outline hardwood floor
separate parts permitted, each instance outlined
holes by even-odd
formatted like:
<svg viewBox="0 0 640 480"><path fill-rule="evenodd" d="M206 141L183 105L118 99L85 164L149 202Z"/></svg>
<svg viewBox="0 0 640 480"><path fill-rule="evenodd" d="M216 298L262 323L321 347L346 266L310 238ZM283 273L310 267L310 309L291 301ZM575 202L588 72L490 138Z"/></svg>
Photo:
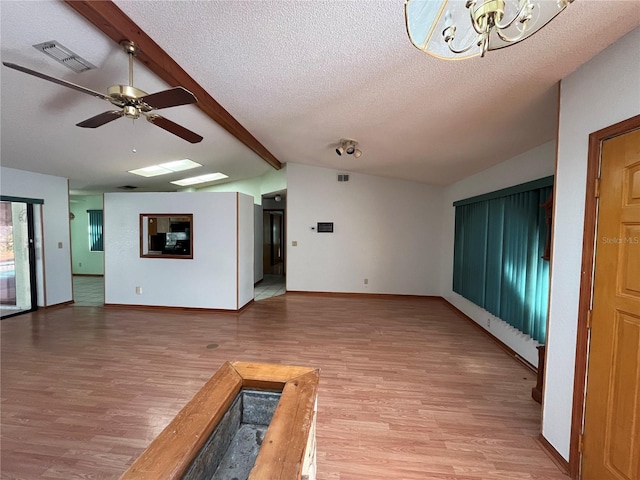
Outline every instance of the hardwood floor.
<svg viewBox="0 0 640 480"><path fill-rule="evenodd" d="M417 298L307 295L290 293L255 303L239 314L86 307L66 307L37 312L1 321L1 478L6 479L117 479L225 360L290 364L320 368L317 444L318 480L426 480L567 480L534 439L539 435L540 407L529 396L536 377L439 300Z"/></svg>

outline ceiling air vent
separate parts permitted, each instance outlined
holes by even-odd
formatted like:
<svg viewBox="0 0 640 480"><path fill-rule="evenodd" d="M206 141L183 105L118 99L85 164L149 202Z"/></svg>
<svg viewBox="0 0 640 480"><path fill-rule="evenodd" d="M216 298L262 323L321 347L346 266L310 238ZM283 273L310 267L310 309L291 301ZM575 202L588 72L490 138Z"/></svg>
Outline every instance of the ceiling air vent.
<svg viewBox="0 0 640 480"><path fill-rule="evenodd" d="M41 51L74 71L78 73L98 68L92 64L71 51L54 40L32 46Z"/></svg>
<svg viewBox="0 0 640 480"><path fill-rule="evenodd" d="M137 186L125 185L123 186L116 187L119 189L124 190L134 190L138 188Z"/></svg>
<svg viewBox="0 0 640 480"><path fill-rule="evenodd" d="M337 177L337 181L340 182L348 182L349 180L349 174L338 174Z"/></svg>

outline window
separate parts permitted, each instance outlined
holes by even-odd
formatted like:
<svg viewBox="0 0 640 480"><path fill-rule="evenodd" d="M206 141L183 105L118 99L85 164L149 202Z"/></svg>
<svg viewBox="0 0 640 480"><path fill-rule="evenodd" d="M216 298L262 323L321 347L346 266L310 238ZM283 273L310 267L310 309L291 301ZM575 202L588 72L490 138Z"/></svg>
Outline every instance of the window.
<svg viewBox="0 0 640 480"><path fill-rule="evenodd" d="M104 251L103 244L103 210L87 210L88 216L88 226L89 248L91 252L100 252Z"/></svg>
<svg viewBox="0 0 640 480"><path fill-rule="evenodd" d="M193 214L140 214L140 256L144 258L170 258L193 259Z"/></svg>
<svg viewBox="0 0 640 480"><path fill-rule="evenodd" d="M553 176L484 195L456 202L455 223L453 290L474 303L541 343L545 343L549 284L549 263L544 259L547 230L544 205L552 191Z"/></svg>

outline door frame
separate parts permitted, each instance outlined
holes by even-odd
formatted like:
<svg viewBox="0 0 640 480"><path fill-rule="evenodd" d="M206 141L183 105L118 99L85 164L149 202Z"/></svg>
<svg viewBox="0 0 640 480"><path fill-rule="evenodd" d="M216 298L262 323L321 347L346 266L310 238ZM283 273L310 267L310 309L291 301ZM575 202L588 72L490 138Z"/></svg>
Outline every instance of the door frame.
<svg viewBox="0 0 640 480"><path fill-rule="evenodd" d="M18 203L23 203L26 205L27 227L27 245L29 278L30 288L30 296L31 308L27 310L22 310L15 313L9 314L2 316L2 320L38 310L38 293L36 245L35 212L34 205L43 203L42 200L31 199L19 197L15 197L2 195L0 198L3 202Z"/></svg>
<svg viewBox="0 0 640 480"><path fill-rule="evenodd" d="M597 183L600 173L602 143L609 139L640 128L640 115L635 116L594 132L589 135L584 225L579 299L575 366L569 460L569 472L572 479L578 479L580 475L581 460L580 441L584 423L585 393L589 344L589 335L588 318L592 303L593 283L593 278L595 263L595 249L598 203L596 193Z"/></svg>
<svg viewBox="0 0 640 480"><path fill-rule="evenodd" d="M282 256L283 272L283 276L287 277L286 276L286 244L286 210L281 208L266 208L268 209L263 209L263 213L276 212L282 212L282 217L281 236L280 243ZM270 228L270 235L272 232ZM264 237L263 239L263 246L264 244ZM272 247L273 250L273 244Z"/></svg>

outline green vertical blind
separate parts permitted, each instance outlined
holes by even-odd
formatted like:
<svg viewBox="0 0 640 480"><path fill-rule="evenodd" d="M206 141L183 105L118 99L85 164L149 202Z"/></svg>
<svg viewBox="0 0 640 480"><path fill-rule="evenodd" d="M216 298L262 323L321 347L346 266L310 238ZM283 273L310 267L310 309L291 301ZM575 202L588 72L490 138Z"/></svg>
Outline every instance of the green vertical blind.
<svg viewBox="0 0 640 480"><path fill-rule="evenodd" d="M90 251L103 251L103 210L87 210L88 216L88 230Z"/></svg>
<svg viewBox="0 0 640 480"><path fill-rule="evenodd" d="M544 209L540 207L548 198L552 191L553 176L544 179L455 203L455 225L453 290L542 344L545 342L549 283L549 262L543 259L547 230Z"/></svg>

